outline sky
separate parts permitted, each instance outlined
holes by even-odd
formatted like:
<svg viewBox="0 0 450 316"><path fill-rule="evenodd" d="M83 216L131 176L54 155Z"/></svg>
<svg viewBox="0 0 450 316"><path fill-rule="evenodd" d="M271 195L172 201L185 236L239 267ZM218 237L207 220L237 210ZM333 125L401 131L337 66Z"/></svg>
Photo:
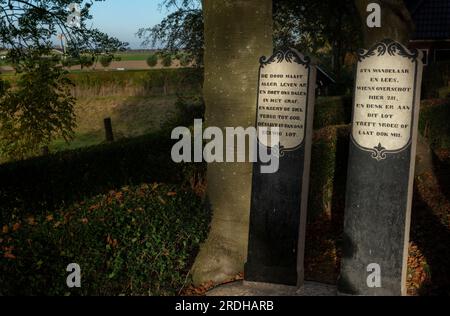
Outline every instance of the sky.
<svg viewBox="0 0 450 316"><path fill-rule="evenodd" d="M158 6L163 0L107 0L103 2L95 2L91 9L92 19L88 21L88 25L97 28L111 36L117 37L121 41L129 42L132 49L137 49L141 48L141 40L134 35L140 28L153 26L161 21L168 13L167 8Z"/></svg>

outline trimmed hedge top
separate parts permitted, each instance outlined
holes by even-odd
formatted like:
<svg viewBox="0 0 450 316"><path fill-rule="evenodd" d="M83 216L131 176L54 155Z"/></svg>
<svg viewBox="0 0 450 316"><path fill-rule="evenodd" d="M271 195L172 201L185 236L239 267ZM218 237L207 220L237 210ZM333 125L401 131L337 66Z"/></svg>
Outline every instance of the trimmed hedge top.
<svg viewBox="0 0 450 316"><path fill-rule="evenodd" d="M125 185L156 181L170 183L181 183L189 177L188 173L197 168L203 168L202 164L177 164L172 161L170 151L173 142L168 135L151 134L131 139L127 139L108 144L61 152L32 159L4 164L0 166L0 203L1 207L0 216L10 213L10 209L20 209L30 212L38 212L57 208L62 204L69 203Z"/></svg>

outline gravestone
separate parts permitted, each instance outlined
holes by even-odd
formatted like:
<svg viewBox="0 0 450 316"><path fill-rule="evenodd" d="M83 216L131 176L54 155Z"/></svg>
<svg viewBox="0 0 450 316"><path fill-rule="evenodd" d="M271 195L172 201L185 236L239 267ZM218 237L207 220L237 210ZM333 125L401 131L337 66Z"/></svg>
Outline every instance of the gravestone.
<svg viewBox="0 0 450 316"><path fill-rule="evenodd" d="M258 147L263 146L264 150L271 151L279 157L279 170L274 173L260 173L261 162L254 163L253 171L248 252L245 268L245 281L296 285L300 279L299 286L303 281L303 258L310 157L315 94L316 68L308 59L293 49L277 52L269 58L262 57L260 61L256 126L266 128L279 127L279 144L268 144L263 137L258 140Z"/></svg>
<svg viewBox="0 0 450 316"><path fill-rule="evenodd" d="M341 274L338 283L339 292L343 294L362 295L404 295L406 291L405 281L406 277L411 206L412 200L415 158L422 72L423 67L419 50L409 50L399 43L391 40L385 40L366 50L359 50L356 73L353 110L352 129L349 153Z"/></svg>

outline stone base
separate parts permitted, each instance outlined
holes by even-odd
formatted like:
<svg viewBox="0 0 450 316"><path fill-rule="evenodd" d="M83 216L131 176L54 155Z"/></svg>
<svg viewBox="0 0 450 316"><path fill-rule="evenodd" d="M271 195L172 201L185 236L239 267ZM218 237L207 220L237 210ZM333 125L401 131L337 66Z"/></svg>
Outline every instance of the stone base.
<svg viewBox="0 0 450 316"><path fill-rule="evenodd" d="M314 282L306 281L303 287L299 288L274 284L263 283L243 281L238 281L236 282L230 283L213 289L206 293L207 296L337 296L337 291L336 286Z"/></svg>

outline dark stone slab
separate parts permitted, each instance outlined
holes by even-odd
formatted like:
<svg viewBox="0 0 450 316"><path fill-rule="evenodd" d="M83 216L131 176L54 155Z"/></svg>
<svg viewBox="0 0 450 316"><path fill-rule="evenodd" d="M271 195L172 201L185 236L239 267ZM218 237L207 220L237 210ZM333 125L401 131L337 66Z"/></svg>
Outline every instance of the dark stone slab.
<svg viewBox="0 0 450 316"><path fill-rule="evenodd" d="M355 295L406 295L406 268L413 184L422 66L419 51L410 51L400 44L390 40L386 40L365 51L360 51L358 66L356 71L355 96L353 111L353 120L349 155L344 226L343 250L340 277L338 283L339 293ZM373 275L374 271L370 264L377 264L379 268L379 284L374 283ZM385 69L381 73L375 69ZM363 69L372 69L368 73ZM364 88L376 87L376 90Z"/></svg>
<svg viewBox="0 0 450 316"><path fill-rule="evenodd" d="M301 113L299 123L302 127L297 129L279 128L283 133L290 132L296 133L295 137L280 137L280 146L274 149L258 141L258 146L270 151L274 150L279 151L279 170L275 173L261 173L261 162L254 163L253 172L249 238L247 262L245 266L245 280L249 281L290 285L301 285L303 281L303 256L307 198L313 113L316 70L309 60L294 50L288 50L276 53L268 59L261 58L257 120L256 125L260 127L264 123L287 122L279 119L267 120L261 118L260 114L286 114L290 117L296 113ZM277 89L281 91L294 91L301 92L296 96L290 96L283 99L297 100L297 104L282 102L283 106L296 107L296 111L274 110L267 110L271 104L277 108L279 103L272 104L260 90ZM264 74L285 74L287 68L290 74L272 81L261 82ZM280 87L284 82L299 84L286 90ZM297 69L303 77L295 79L296 70L291 69L290 64ZM273 87L272 82L278 82L277 86ZM266 70L271 63L273 68ZM288 124L295 124L291 120Z"/></svg>

